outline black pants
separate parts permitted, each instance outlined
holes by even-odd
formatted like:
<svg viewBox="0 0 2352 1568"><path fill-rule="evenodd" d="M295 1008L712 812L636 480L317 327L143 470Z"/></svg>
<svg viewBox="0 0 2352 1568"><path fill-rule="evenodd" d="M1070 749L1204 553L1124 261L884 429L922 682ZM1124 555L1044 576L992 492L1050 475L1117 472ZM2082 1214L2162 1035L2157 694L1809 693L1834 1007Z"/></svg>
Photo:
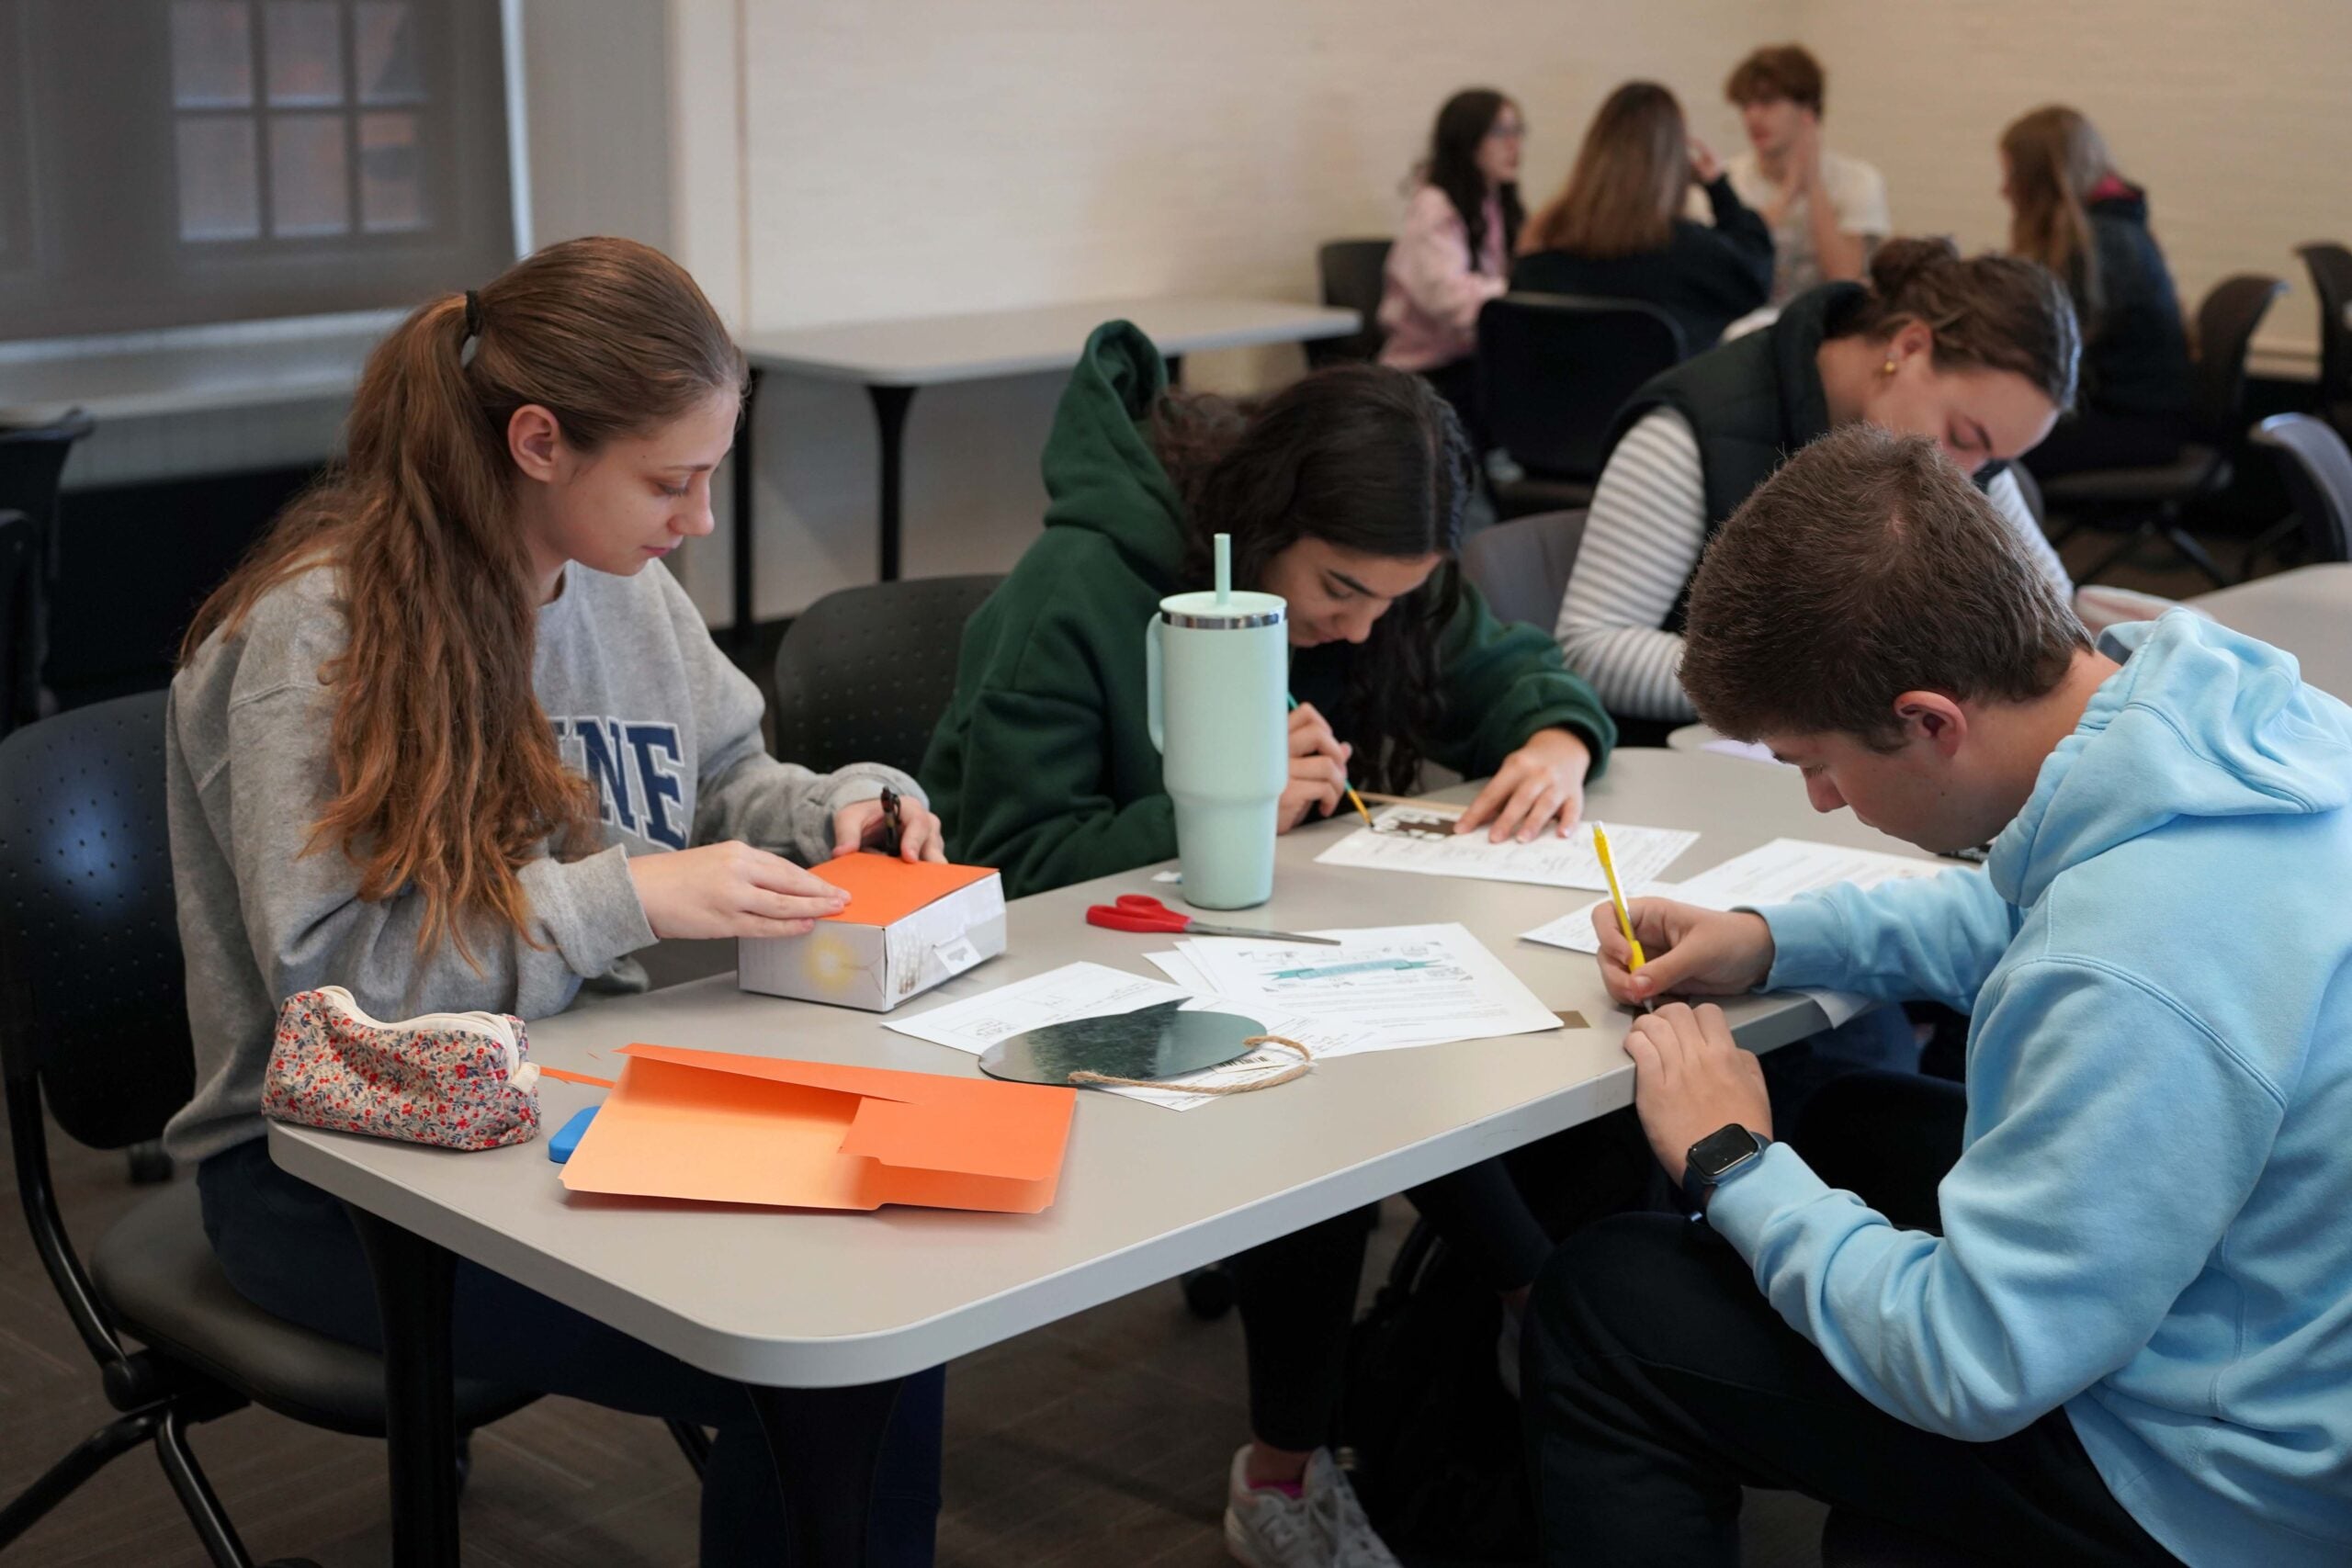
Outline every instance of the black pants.
<svg viewBox="0 0 2352 1568"><path fill-rule="evenodd" d="M742 1386L690 1366L493 1272L459 1259L451 1303L454 1361L459 1374L578 1398L628 1412L695 1423L717 1430L702 1488L700 1562L706 1566L781 1563L786 1548L786 1517L766 1442ZM206 1228L225 1271L239 1292L279 1317L370 1349L380 1348L380 1320L367 1262L345 1210L333 1197L276 1168L257 1138L204 1161L198 1175ZM867 1413L889 1423L878 1472L872 1481L844 1455L838 1474L808 1477L824 1506L864 1513L869 1568L929 1568L938 1507L944 1368L871 1391L889 1410Z"/></svg>
<svg viewBox="0 0 2352 1568"><path fill-rule="evenodd" d="M1602 1221L1563 1246L1542 1273L1524 1335L1523 1407L1546 1565L1736 1564L1741 1486L1792 1489L1997 1562L2104 1564L2174 1562L2114 1499L2060 1410L2007 1438L1977 1445L1930 1434L1879 1411L1843 1382L1815 1348L1778 1317L1736 1251L1705 1226L1675 1215L1633 1214ZM1826 1180L1860 1192L1898 1224L1933 1224L1936 1183L1958 1155L1965 1093L1958 1086L1910 1076L1870 1073L1837 1079L1816 1094L1793 1140Z"/></svg>
<svg viewBox="0 0 2352 1568"><path fill-rule="evenodd" d="M1378 1212L1366 1207L1238 1254L1229 1261L1244 1325L1252 1436L1276 1448L1305 1451L1331 1442L1343 1389L1348 1332L1354 1316L1367 1243ZM1446 1243L1463 1253L1499 1294L1530 1285L1552 1249L1555 1239L1597 1217L1640 1204L1655 1168L1629 1111L1566 1132L1504 1158L1487 1160L1411 1190L1407 1195Z"/></svg>
<svg viewBox="0 0 2352 1568"><path fill-rule="evenodd" d="M2046 479L2082 471L2161 465L2174 460L2191 432L2188 417L2175 414L2143 414L2088 409L2062 418L2043 442L2021 459L2037 479Z"/></svg>

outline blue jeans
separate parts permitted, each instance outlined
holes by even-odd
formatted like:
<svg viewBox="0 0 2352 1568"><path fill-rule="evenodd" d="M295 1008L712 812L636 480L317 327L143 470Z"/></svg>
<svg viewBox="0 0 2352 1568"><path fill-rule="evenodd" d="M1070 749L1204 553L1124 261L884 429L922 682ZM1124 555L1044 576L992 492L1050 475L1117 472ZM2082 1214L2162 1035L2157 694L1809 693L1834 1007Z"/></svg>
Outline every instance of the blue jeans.
<svg viewBox="0 0 2352 1568"><path fill-rule="evenodd" d="M704 1372L488 1269L458 1260L451 1304L454 1364L458 1374L580 1399L633 1414L686 1421L716 1429L700 1505L700 1560L706 1568L778 1563L786 1547L786 1517L766 1442L741 1384ZM274 1166L260 1138L203 1161L198 1178L207 1234L232 1283L246 1298L278 1317L370 1350L381 1345L379 1311L367 1260L340 1201ZM865 1568L929 1568L939 1503L944 1368L871 1391L893 1404L880 1463L871 1478L844 1460L840 1476L816 1477L815 1494L865 1514Z"/></svg>

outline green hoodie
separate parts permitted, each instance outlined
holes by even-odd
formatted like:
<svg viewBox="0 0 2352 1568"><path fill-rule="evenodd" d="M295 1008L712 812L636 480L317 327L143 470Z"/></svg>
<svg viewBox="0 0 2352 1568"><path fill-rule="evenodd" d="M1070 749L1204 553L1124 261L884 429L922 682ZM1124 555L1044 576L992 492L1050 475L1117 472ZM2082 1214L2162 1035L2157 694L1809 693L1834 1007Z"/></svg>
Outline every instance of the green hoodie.
<svg viewBox="0 0 2352 1568"><path fill-rule="evenodd" d="M997 866L1014 897L1167 859L1176 853L1171 806L1146 726L1144 628L1163 596L1197 586L1180 580L1185 538L1180 496L1148 444L1148 412L1167 384L1159 351L1134 324L1113 321L1094 332L1061 399L1042 463L1049 500L1043 534L964 630L955 697L934 732L920 774L957 861ZM1441 634L1438 656L1442 718L1425 746L1430 759L1468 777L1487 774L1538 729L1566 727L1591 747L1597 775L1615 731L1589 686L1564 668L1556 645L1538 628L1499 623L1467 582L1458 610ZM1313 654L1345 659L1345 644Z"/></svg>

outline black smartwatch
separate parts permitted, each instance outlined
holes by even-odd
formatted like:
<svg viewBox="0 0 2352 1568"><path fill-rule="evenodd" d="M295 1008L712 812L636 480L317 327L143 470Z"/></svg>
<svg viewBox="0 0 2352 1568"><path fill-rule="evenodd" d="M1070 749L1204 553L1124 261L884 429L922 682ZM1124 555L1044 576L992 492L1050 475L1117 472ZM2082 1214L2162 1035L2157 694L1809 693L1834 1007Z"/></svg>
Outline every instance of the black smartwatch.
<svg viewBox="0 0 2352 1568"><path fill-rule="evenodd" d="M1681 1184L1684 1194L1697 1205L1693 1218L1703 1218L1713 1192L1725 1182L1756 1167L1772 1141L1737 1123L1731 1123L1692 1145L1686 1156L1686 1173Z"/></svg>

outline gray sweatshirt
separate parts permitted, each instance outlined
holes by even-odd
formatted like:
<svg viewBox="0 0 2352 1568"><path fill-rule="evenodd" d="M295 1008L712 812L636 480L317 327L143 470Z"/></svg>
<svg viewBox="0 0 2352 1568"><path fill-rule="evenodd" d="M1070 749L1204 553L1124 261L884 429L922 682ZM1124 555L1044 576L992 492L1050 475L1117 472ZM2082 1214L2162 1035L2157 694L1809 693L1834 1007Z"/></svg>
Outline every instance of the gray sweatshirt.
<svg viewBox="0 0 2352 1568"><path fill-rule="evenodd" d="M630 579L567 567L561 593L539 613L533 684L566 761L592 780L600 798L605 850L568 863L543 857L520 870L537 948L510 931L470 931L478 973L451 947L419 954L422 901L405 894L374 903L356 897L357 871L336 845L301 853L335 786L329 739L335 697L319 676L347 636L331 568L314 569L265 595L234 638L215 634L174 681L167 716L166 764L172 856L196 1057L196 1097L167 1126L166 1147L180 1160L200 1160L263 1133L258 1105L278 1006L288 994L328 984L345 986L367 1013L389 1021L436 1010L495 1010L533 1020L564 1010L586 981L640 973L625 956L654 941L624 858L736 838L810 863L831 854L832 813L890 787L922 799L911 779L879 764L855 764L829 775L774 761L763 750L759 690L716 649L694 604L658 561Z"/></svg>

